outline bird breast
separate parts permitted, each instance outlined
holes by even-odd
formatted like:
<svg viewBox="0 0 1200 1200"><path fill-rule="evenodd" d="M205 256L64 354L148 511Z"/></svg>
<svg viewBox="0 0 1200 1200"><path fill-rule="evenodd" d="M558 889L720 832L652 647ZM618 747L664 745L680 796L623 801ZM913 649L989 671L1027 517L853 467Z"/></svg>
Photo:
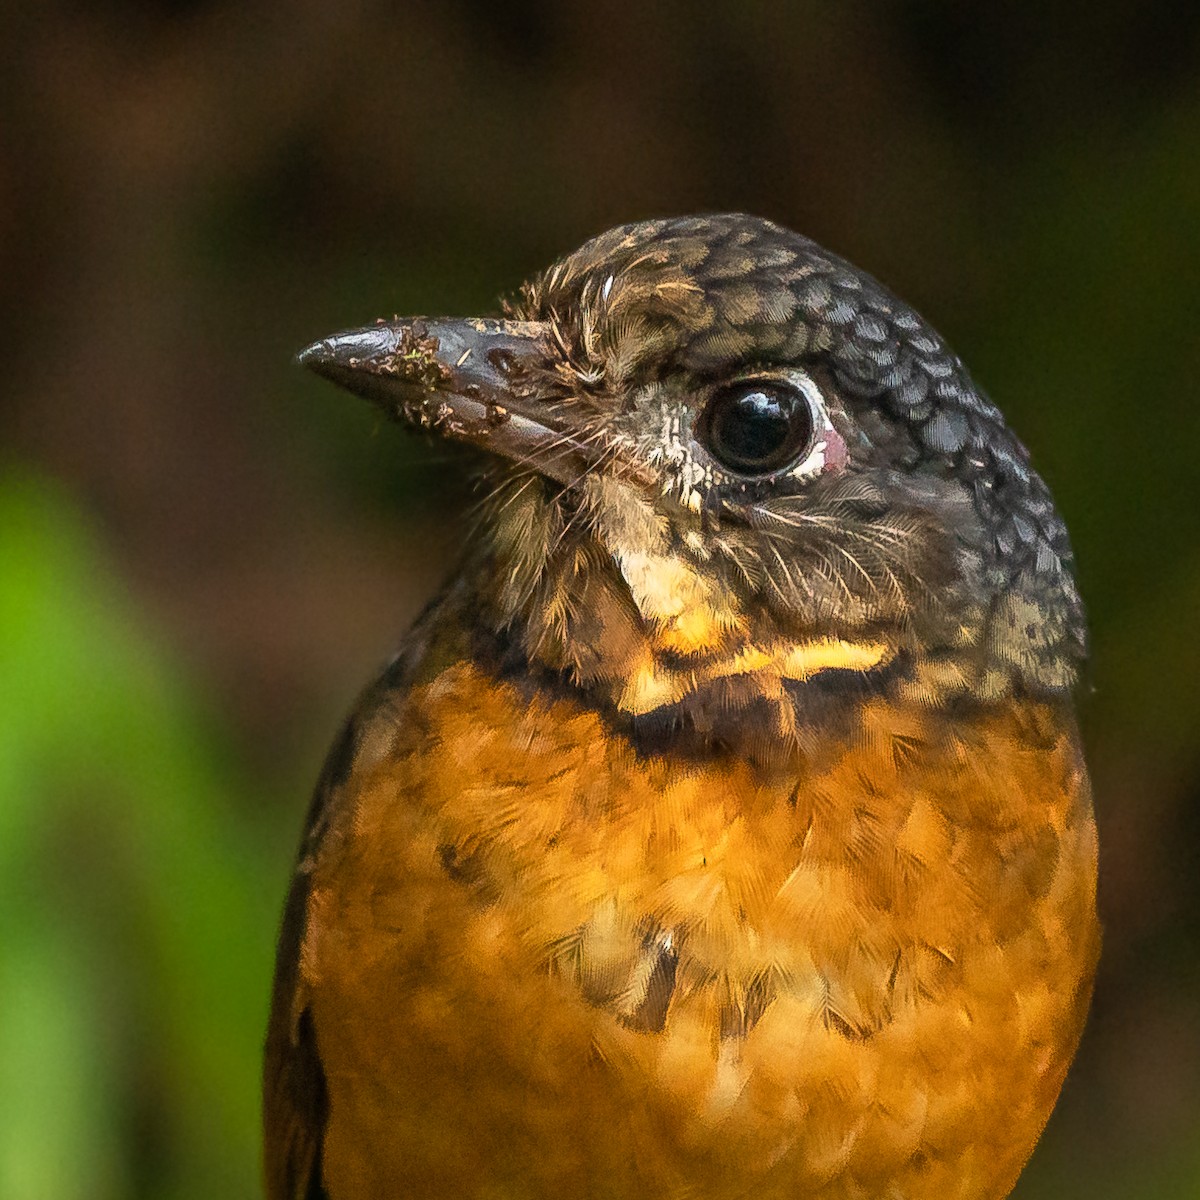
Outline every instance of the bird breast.
<svg viewBox="0 0 1200 1200"><path fill-rule="evenodd" d="M363 730L346 797L313 874L301 968L331 1093L324 1168L331 1198L388 1194L491 1195L511 1181L514 1195L814 1196L995 1197L1005 1195L1048 1117L1079 1035L1096 952L1094 824L1074 729L1060 711L1036 703L952 722L880 699L864 703L851 736L816 740L822 750L792 769L767 774L737 760L640 754L600 716L568 695L517 688L469 662L454 663L419 685Z"/></svg>

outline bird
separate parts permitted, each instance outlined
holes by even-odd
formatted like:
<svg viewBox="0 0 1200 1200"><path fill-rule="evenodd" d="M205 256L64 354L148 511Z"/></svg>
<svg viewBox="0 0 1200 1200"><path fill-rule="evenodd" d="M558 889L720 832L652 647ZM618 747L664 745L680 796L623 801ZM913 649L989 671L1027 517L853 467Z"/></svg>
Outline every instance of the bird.
<svg viewBox="0 0 1200 1200"><path fill-rule="evenodd" d="M636 221L601 234L529 281L493 317L384 319L312 343L298 361L432 440L469 444L483 464L483 500L454 572L358 702L329 754L313 798L280 933L264 1070L264 1157L268 1200L663 1197L672 1200L994 1200L1009 1195L1055 1104L1083 1030L1099 949L1096 828L1076 709L1088 638L1067 529L1025 448L935 329L872 277L800 234L745 213Z"/></svg>

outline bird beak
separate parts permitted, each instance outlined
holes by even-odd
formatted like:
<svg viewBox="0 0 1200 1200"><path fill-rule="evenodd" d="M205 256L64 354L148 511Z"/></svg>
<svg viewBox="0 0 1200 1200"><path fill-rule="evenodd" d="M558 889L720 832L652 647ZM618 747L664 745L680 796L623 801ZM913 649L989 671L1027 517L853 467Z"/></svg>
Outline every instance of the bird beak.
<svg viewBox="0 0 1200 1200"><path fill-rule="evenodd" d="M299 363L356 394L374 401L399 420L485 449L567 484L577 481L596 456L572 430L563 404L554 402L554 349L548 324L491 319L410 319L383 320L371 326L342 332L307 346L296 358Z"/></svg>

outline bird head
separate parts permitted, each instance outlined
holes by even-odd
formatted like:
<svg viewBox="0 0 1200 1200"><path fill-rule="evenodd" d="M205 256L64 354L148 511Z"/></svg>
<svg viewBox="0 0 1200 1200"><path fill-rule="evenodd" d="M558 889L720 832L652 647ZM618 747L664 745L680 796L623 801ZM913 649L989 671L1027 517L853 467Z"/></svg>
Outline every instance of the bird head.
<svg viewBox="0 0 1200 1200"><path fill-rule="evenodd" d="M504 318L387 320L315 343L299 355L305 366L382 405L403 422L488 449L501 465L469 558L476 613L518 653L640 722L692 728L717 741L731 722L795 736L815 695L893 682L934 706L959 698L1066 694L1084 655L1084 622L1065 527L1024 448L934 329L871 277L809 240L764 220L737 214L651 221L618 227L594 239L524 286Z"/></svg>

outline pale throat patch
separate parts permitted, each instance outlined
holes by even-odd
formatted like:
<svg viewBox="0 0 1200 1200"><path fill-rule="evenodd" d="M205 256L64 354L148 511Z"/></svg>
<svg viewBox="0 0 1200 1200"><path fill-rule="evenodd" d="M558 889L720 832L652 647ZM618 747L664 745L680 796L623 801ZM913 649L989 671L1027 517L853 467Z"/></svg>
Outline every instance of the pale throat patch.
<svg viewBox="0 0 1200 1200"><path fill-rule="evenodd" d="M606 515L597 531L608 548L644 624L648 640L642 657L624 681L616 702L623 711L638 715L678 702L695 689L720 678L754 675L767 694L780 694L784 681L804 681L825 670L867 671L884 664L894 655L894 648L885 642L858 642L829 638L806 640L783 639L762 646L750 640L750 625L733 592L697 569L692 560L670 547L665 520L634 490L611 479L597 484L603 494L592 497L596 512Z"/></svg>

